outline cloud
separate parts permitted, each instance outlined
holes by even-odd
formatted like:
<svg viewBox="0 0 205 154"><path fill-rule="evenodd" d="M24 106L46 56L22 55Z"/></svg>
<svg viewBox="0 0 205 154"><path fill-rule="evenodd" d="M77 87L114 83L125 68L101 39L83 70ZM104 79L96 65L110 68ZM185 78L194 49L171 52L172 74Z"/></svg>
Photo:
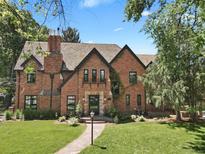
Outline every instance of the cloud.
<svg viewBox="0 0 205 154"><path fill-rule="evenodd" d="M97 6L101 4L104 4L113 2L115 0L82 0L81 3L81 7L90 8Z"/></svg>
<svg viewBox="0 0 205 154"><path fill-rule="evenodd" d="M124 29L121 27L114 29L114 32L122 31Z"/></svg>
<svg viewBox="0 0 205 154"><path fill-rule="evenodd" d="M147 16L151 14L151 12L149 11L143 11L142 14L142 16Z"/></svg>

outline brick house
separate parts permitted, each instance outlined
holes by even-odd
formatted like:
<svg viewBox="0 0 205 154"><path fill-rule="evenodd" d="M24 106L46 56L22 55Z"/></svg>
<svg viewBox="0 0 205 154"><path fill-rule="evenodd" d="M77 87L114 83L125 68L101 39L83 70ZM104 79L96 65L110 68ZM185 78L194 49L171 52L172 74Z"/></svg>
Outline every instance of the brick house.
<svg viewBox="0 0 205 154"><path fill-rule="evenodd" d="M69 114L75 112L75 108L78 103L80 103L82 107L84 115L88 115L91 110L100 115L105 114L112 106L123 112L132 112L136 110L144 111L149 109L146 104L145 91L143 85L139 80L139 77L143 75L148 65L154 60L154 56L150 55L137 55L126 45L122 48L114 44L97 44L75 43L61 43L61 39L60 36L49 36L48 42L26 42L21 55L25 53L29 53L29 58L21 58L24 56L20 56L15 67L16 75L16 100L15 107L21 109L31 108L37 110L46 110L50 109L59 112L63 115ZM34 71L26 73L24 70L31 64ZM39 50L44 52L46 51L50 52L47 56L43 56L37 52Z"/></svg>

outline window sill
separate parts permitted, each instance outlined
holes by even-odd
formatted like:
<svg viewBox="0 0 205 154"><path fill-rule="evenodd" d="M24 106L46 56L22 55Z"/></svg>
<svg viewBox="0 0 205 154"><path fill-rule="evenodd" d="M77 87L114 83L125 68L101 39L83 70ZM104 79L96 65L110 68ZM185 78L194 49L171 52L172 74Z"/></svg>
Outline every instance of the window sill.
<svg viewBox="0 0 205 154"><path fill-rule="evenodd" d="M95 82L92 81L90 82L87 82L83 81L83 84L106 84L105 80L104 82L97 81Z"/></svg>

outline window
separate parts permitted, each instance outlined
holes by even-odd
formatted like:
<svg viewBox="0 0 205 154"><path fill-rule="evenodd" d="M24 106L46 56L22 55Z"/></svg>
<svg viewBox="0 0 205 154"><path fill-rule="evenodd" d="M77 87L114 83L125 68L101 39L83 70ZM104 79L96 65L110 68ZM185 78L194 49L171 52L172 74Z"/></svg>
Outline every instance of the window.
<svg viewBox="0 0 205 154"><path fill-rule="evenodd" d="M115 95L119 95L120 91L120 85L118 81L113 81L112 84L112 93Z"/></svg>
<svg viewBox="0 0 205 154"><path fill-rule="evenodd" d="M126 105L130 105L130 94L126 94L126 99L125 102L126 100Z"/></svg>
<svg viewBox="0 0 205 154"><path fill-rule="evenodd" d="M25 109L28 109L37 110L37 96L25 96Z"/></svg>
<svg viewBox="0 0 205 154"><path fill-rule="evenodd" d="M88 71L88 69L84 69L84 82L88 82L89 78Z"/></svg>
<svg viewBox="0 0 205 154"><path fill-rule="evenodd" d="M27 73L27 83L35 83L36 77L36 73L34 72L30 72L32 73Z"/></svg>
<svg viewBox="0 0 205 154"><path fill-rule="evenodd" d="M94 69L92 71L92 82L96 82L97 80L97 71L98 70Z"/></svg>
<svg viewBox="0 0 205 154"><path fill-rule="evenodd" d="M100 82L104 82L105 80L105 70L101 69L100 72Z"/></svg>
<svg viewBox="0 0 205 154"><path fill-rule="evenodd" d="M75 107L76 97L74 96L68 96L67 99L67 106L69 114L74 114L75 112Z"/></svg>
<svg viewBox="0 0 205 154"><path fill-rule="evenodd" d="M129 83L133 84L137 83L137 73L133 71L134 72L129 72Z"/></svg>
<svg viewBox="0 0 205 154"><path fill-rule="evenodd" d="M137 105L140 106L141 106L141 95L139 93L137 96Z"/></svg>

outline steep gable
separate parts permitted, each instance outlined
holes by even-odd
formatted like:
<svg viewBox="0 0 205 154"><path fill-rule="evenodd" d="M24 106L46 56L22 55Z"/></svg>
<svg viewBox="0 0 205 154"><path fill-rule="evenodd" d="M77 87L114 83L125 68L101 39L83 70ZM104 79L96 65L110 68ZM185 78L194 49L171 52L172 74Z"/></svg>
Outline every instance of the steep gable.
<svg viewBox="0 0 205 154"><path fill-rule="evenodd" d="M146 67L148 67L148 65L155 61L156 55L152 55L142 54L137 54L137 57L139 57L139 59L143 62Z"/></svg>
<svg viewBox="0 0 205 154"><path fill-rule="evenodd" d="M138 57L129 47L128 45L125 45L115 57L111 60L110 64L114 63L116 60L117 62L117 60L123 53L127 51L138 61L141 66L145 69L146 67L144 64Z"/></svg>
<svg viewBox="0 0 205 154"><path fill-rule="evenodd" d="M96 48L93 48L87 55L80 63L75 69L69 77L61 84L60 88L64 86L66 83L67 82L69 81L76 72L76 71L80 69L83 65L84 64L93 56L91 55L95 55L93 54L97 55L98 58L106 65L107 65L108 68L111 68L111 66L106 60L100 53Z"/></svg>
<svg viewBox="0 0 205 154"><path fill-rule="evenodd" d="M107 62L110 62L117 54L120 50L121 49L118 45L114 44L98 44L78 43L61 43L61 52L63 56L63 61L67 70L71 70L69 71L75 70L75 69L81 62L90 52L93 48L96 48L101 55L105 58ZM23 70L22 63L24 63L25 59L22 58L23 52L31 54L38 60L41 65L45 64L44 63L44 57L40 55L36 54L36 49L39 48L43 51L47 51L48 49L48 43L46 42L33 42L27 41L24 46L23 50L20 57L19 58L15 67L15 70ZM42 67L42 70L44 70L44 67Z"/></svg>

